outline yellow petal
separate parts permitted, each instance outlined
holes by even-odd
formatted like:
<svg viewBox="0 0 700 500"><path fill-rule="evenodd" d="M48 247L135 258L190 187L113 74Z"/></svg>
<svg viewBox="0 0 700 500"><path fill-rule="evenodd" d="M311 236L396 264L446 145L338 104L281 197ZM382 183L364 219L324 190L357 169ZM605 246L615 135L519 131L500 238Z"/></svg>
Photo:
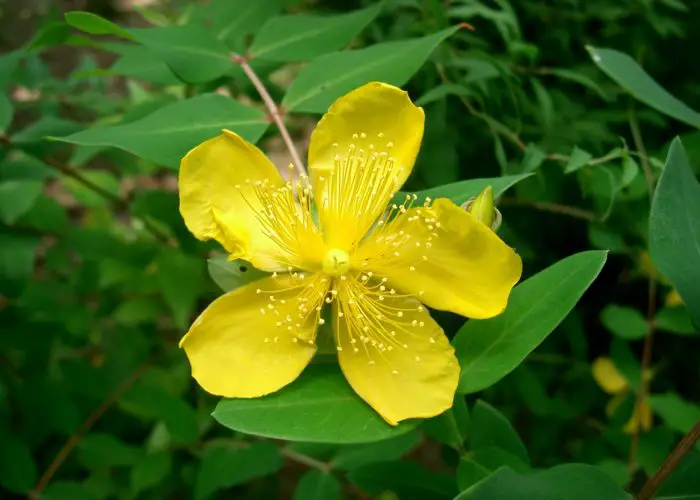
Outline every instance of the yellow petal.
<svg viewBox="0 0 700 500"><path fill-rule="evenodd" d="M320 305L328 280L315 276L302 278L286 275L266 278L230 292L217 299L199 316L181 342L192 367L192 375L207 392L220 396L248 398L261 396L276 391L296 379L316 352L315 338L319 315L315 308Z"/></svg>
<svg viewBox="0 0 700 500"><path fill-rule="evenodd" d="M628 382L619 372L613 363L611 359L604 357L597 357L592 364L592 374L595 380L602 390L609 394L619 394L628 390L629 386Z"/></svg>
<svg viewBox="0 0 700 500"><path fill-rule="evenodd" d="M522 262L519 256L488 227L447 199L439 199L430 207L410 208L385 225L380 225L363 243L356 256L354 265L388 278L390 283L400 291L417 296L421 301L433 308L452 311L463 316L482 319L492 317L504 311L511 290L520 278L522 271Z"/></svg>
<svg viewBox="0 0 700 500"><path fill-rule="evenodd" d="M650 407L644 400L639 404L635 404L635 410L630 418L623 428L623 432L629 434L633 434L639 431L640 428L645 431L649 431L652 426L653 415Z"/></svg>
<svg viewBox="0 0 700 500"><path fill-rule="evenodd" d="M415 106L405 92L396 87L374 81L356 89L337 100L319 122L311 137L309 152L309 169L325 241L329 246L349 252L364 235L381 213L395 192L399 190L411 171L420 146L424 125L423 109Z"/></svg>
<svg viewBox="0 0 700 500"><path fill-rule="evenodd" d="M189 230L200 240L217 239L234 258L242 258L249 261L256 267L270 271L284 269L291 265L295 267L304 267L305 252L321 246L321 238L313 223L293 226L294 221L311 220L309 209L299 210L294 203L294 192L284 183L275 167L256 147L230 131L224 131L221 135L204 142L189 152L182 160L179 177L180 211Z"/></svg>
<svg viewBox="0 0 700 500"><path fill-rule="evenodd" d="M351 277L339 282L338 293L339 300L334 307L334 324L340 366L353 389L390 424L395 425L400 421L412 418L428 418L439 414L451 407L459 376L459 367L452 347L440 327L414 298L379 292L380 283L365 287Z"/></svg>

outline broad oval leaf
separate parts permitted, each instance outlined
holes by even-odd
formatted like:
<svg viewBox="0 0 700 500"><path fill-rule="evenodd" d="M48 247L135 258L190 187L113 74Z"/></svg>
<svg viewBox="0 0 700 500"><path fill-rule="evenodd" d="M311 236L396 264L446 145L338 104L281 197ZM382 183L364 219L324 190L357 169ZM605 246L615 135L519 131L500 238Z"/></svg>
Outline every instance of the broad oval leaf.
<svg viewBox="0 0 700 500"><path fill-rule="evenodd" d="M462 204L471 198L475 197L488 186L492 187L494 191L494 196L498 197L509 188L524 179L533 174L524 174L490 178L470 179L410 193L402 191L396 194L393 200L395 202L399 202L403 201L407 194L414 194L421 200L429 197L434 199L439 198L448 198L456 204Z"/></svg>
<svg viewBox="0 0 700 500"><path fill-rule="evenodd" d="M381 81L398 86L404 85L423 64L437 46L459 28L452 27L425 37L403 41L380 43L364 49L339 52L317 58L302 70L290 87L282 102L283 107L289 111L317 113L325 112L334 100L353 89L371 81Z"/></svg>
<svg viewBox="0 0 700 500"><path fill-rule="evenodd" d="M209 27L216 39L224 42L229 49L236 51L244 51L246 38L261 28L265 21L279 13L282 7L280 0L251 1L247 0L212 0L209 2L200 4L195 7L194 17L202 24Z"/></svg>
<svg viewBox="0 0 700 500"><path fill-rule="evenodd" d="M63 137L56 137L52 139L81 145L104 146L111 146L119 148L156 163L173 168L178 168L180 160L189 150L203 141L217 135L224 128L234 131L250 142L256 142L268 127L268 123L263 112L243 105L232 99L216 94L206 94L186 100L172 103L141 119L122 125L92 128Z"/></svg>
<svg viewBox="0 0 700 500"><path fill-rule="evenodd" d="M469 320L459 331L453 341L461 368L460 381L458 391L464 393L473 393L493 385L519 365L558 325L572 309L603 267L607 255L606 251L587 251L565 258L517 286L512 293L506 310L499 316L486 320Z"/></svg>
<svg viewBox="0 0 700 500"><path fill-rule="evenodd" d="M270 19L259 31L249 50L250 58L263 58L270 61L283 62L308 60L343 48L363 29L377 16L382 7L381 2L368 8L345 14L329 16L291 15Z"/></svg>
<svg viewBox="0 0 700 500"><path fill-rule="evenodd" d="M473 410L471 419L472 431L470 437L470 449L474 451L489 448L495 446L512 454L517 457L525 463L529 463L529 459L526 447L507 418L492 406L482 400L478 400Z"/></svg>
<svg viewBox="0 0 700 500"><path fill-rule="evenodd" d="M96 35L114 35L123 38L133 40L134 38L127 30L108 20L100 16L90 12L80 11L73 11L65 14L64 18L67 24L86 33Z"/></svg>
<svg viewBox="0 0 700 500"><path fill-rule="evenodd" d="M222 425L243 433L284 440L335 443L355 443L379 441L405 433L417 425L418 421L409 421L391 427L353 391L336 365L310 365L295 382L275 393L256 399L222 399L211 415Z"/></svg>
<svg viewBox="0 0 700 500"><path fill-rule="evenodd" d="M502 468L457 496L454 500L510 500L533 499L562 500L589 500L595 498L609 500L630 500L630 496L608 476L595 466L584 464L565 464L532 474L522 475L506 466Z"/></svg>
<svg viewBox="0 0 700 500"><path fill-rule="evenodd" d="M618 51L587 46L587 50L599 68L636 98L651 107L667 115L692 126L700 127L700 113L692 109L670 94L645 72L643 68L628 55Z"/></svg>
<svg viewBox="0 0 700 500"><path fill-rule="evenodd" d="M660 178L654 195L650 217L649 235L650 255L658 270L669 279L686 304L696 328L700 328L700 254L700 185L691 168L688 157L680 139L676 138L671 145L664 169Z"/></svg>

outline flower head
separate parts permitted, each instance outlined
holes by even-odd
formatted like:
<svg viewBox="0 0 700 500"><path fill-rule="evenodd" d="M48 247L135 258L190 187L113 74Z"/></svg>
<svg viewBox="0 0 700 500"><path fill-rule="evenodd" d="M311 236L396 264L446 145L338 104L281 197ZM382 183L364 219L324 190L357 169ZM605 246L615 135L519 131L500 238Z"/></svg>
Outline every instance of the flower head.
<svg viewBox="0 0 700 500"><path fill-rule="evenodd" d="M404 419L435 416L451 406L460 371L450 342L422 304L473 318L491 318L504 310L510 291L521 275L521 259L478 219L446 199L422 200L408 194L399 202L392 201L411 171L423 136L424 114L399 88L376 82L362 86L337 100L318 124L311 138L308 159L310 175L286 183L268 159L254 146L228 130L191 150L182 161L180 173L180 210L189 230L199 239L217 239L234 259L245 259L272 275L219 297L200 315L181 342L191 363L193 376L206 391L220 396L250 398L273 392L295 380L315 354L318 326L326 323L323 310L328 307L339 363L351 387L387 421L393 425Z"/></svg>

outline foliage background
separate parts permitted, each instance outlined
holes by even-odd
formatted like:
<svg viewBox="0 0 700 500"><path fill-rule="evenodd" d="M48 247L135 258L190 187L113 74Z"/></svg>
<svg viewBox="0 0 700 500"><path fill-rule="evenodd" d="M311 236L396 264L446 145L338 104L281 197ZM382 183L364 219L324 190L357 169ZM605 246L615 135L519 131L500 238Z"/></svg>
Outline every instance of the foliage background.
<svg viewBox="0 0 700 500"><path fill-rule="evenodd" d="M670 93L691 106L700 100L700 72L694 47L700 45L700 4L678 0L557 1L396 0L383 2L334 0L261 2L245 23L239 20L248 3L239 1L95 2L0 2L0 82L4 91L0 108L0 236L0 497L15 498L33 492L45 499L168 498L452 498L503 464L521 472L572 462L591 464L628 491L637 492L700 417L698 337L683 306L670 298L671 284L654 269L648 253L649 184L659 177L671 138L680 134L696 173L700 163L700 121L691 109L679 121L640 102L598 68L587 47L610 48L630 55ZM335 15L363 8L377 11L336 46L318 43L253 63L276 102L291 103L289 90L342 76L344 68L326 64L309 76L304 63L329 52L427 36L463 22L470 23L418 58L416 47L382 65L387 73L367 79L397 79L427 111L426 137L416 168L405 189L420 190L463 180L533 173L505 193L499 205L505 221L499 233L523 255L527 277L582 249L608 249L608 263L575 309L525 361L496 384L466 398L471 420L460 397L450 421L436 419L391 440L365 445L290 443L247 436L218 425L210 415L218 401L195 386L177 342L194 315L222 291L208 275L206 259L216 247L196 242L186 231L177 210L176 164L180 154L203 138L147 134L169 120L133 133L125 128L64 138L94 125L130 124L162 107L215 91L260 112L250 115L261 122L248 131L281 167L290 160L274 126L265 126L261 99L243 73L226 59L178 59L185 72L170 71L162 53L195 38L176 37L163 46L117 45L118 37L88 36L66 23L65 11L86 10L126 27L214 23L216 29L236 28L223 37L229 50L244 51L266 20L280 14ZM605 411L611 397L596 383L590 366L598 357L610 357L628 385L615 412ZM696 498L700 485L680 473L700 469L700 454L695 447L656 498ZM302 152L324 103L307 102L284 118ZM623 429L638 399L654 412L653 427L629 433ZM462 318L438 312L436 316L451 337L463 326ZM246 112L221 105L224 97L201 105L219 116ZM641 380L642 365L653 373L649 388ZM246 280L242 272L227 278Z"/></svg>

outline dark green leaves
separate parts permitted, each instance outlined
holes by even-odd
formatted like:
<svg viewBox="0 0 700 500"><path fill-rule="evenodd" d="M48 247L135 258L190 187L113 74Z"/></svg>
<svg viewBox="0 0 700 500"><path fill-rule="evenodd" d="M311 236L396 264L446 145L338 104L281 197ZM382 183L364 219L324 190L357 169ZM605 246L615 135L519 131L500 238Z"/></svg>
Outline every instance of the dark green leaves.
<svg viewBox="0 0 700 500"><path fill-rule="evenodd" d="M201 291L204 277L201 260L176 251L163 250L157 261L157 279L164 298L171 311L176 324L179 328L186 328L194 310L196 300Z"/></svg>
<svg viewBox="0 0 700 500"><path fill-rule="evenodd" d="M2 440L3 444L0 448L0 485L7 490L17 493L28 493L34 486L37 479L37 469L34 460L26 443L10 435L8 430L2 431Z"/></svg>
<svg viewBox="0 0 700 500"><path fill-rule="evenodd" d="M489 320L469 320L459 331L453 341L461 367L459 391L463 393L476 392L492 385L509 373L524 360L526 356L546 338L568 314L600 271L606 259L606 253L599 251L587 251L568 257L525 281L513 290L507 308L501 315Z"/></svg>
<svg viewBox="0 0 700 500"><path fill-rule="evenodd" d="M256 478L275 473L283 464L278 450L274 444L267 442L257 442L249 445L245 443L233 443L229 446L213 446L206 450L201 460L195 481L195 487L194 496L196 500L203 500L210 497L217 490L241 484Z"/></svg>
<svg viewBox="0 0 700 500"><path fill-rule="evenodd" d="M336 478L329 473L312 469L305 473L301 478L294 493L293 500L342 500L341 486Z"/></svg>
<svg viewBox="0 0 700 500"><path fill-rule="evenodd" d="M507 467L498 470L492 475L460 494L455 500L519 500L523 499L572 500L588 500L595 498L610 500L629 500L630 496L609 477L597 468L593 466L581 464L565 464L533 474L522 475Z"/></svg>
<svg viewBox="0 0 700 500"><path fill-rule="evenodd" d="M381 3L355 12L333 16L318 16L298 15L284 16L271 19L261 28L249 50L250 57L282 62L307 60L342 48L366 26L374 19L381 9Z"/></svg>
<svg viewBox="0 0 700 500"><path fill-rule="evenodd" d="M336 365L312 365L307 368L298 380L278 392L256 399L225 399L220 402L212 415L220 424L244 433L294 441L306 441L336 443L356 443L376 441L402 434L415 427L416 422L407 422L394 427L383 421L380 416L356 395L346 381Z"/></svg>
<svg viewBox="0 0 700 500"><path fill-rule="evenodd" d="M472 413L472 429L470 441L472 450L478 450L492 447L496 447L508 452L517 457L525 463L529 462L527 451L523 443L509 422L503 415L490 405L481 400L478 400Z"/></svg>
<svg viewBox="0 0 700 500"><path fill-rule="evenodd" d="M683 299L696 326L700 325L700 248L700 184L695 177L680 139L675 139L672 144L654 196L649 224L650 254L659 271L669 279Z"/></svg>
<svg viewBox="0 0 700 500"><path fill-rule="evenodd" d="M422 65L438 44L455 32L458 28L454 27L418 39L377 44L364 49L334 53L317 58L302 70L290 87L281 104L289 111L317 113L325 112L331 103L337 98L353 89L371 81L380 81L399 86L404 85Z"/></svg>
<svg viewBox="0 0 700 500"><path fill-rule="evenodd" d="M612 333L620 338L628 340L636 340L644 338L649 328L645 318L640 312L632 308L612 304L605 307L601 314L601 320L604 326Z"/></svg>
<svg viewBox="0 0 700 500"><path fill-rule="evenodd" d="M205 140L218 135L223 128L232 130L251 142L256 142L268 126L263 113L256 109L247 107L230 98L215 94L206 94L164 106L155 112L141 119L126 124L106 127L96 127L55 139L80 145L111 146L117 147L159 164L176 169L182 157L192 148Z"/></svg>
<svg viewBox="0 0 700 500"><path fill-rule="evenodd" d="M690 108L670 94L643 70L632 58L625 54L611 49L604 49L586 46L593 60L603 71L640 101L657 110L692 126L700 127L700 113Z"/></svg>

